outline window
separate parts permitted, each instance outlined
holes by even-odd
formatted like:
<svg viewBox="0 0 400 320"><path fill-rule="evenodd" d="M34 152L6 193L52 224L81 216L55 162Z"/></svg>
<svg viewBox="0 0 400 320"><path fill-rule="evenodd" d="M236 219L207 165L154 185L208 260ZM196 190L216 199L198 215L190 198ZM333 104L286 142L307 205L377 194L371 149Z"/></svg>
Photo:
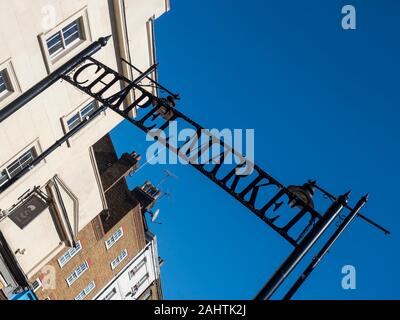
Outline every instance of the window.
<svg viewBox="0 0 400 320"><path fill-rule="evenodd" d="M0 70L0 97L8 93L10 90L7 79L6 70L2 70L1 72Z"/></svg>
<svg viewBox="0 0 400 320"><path fill-rule="evenodd" d="M94 281L93 281L89 283L84 290L83 290L73 299L76 300L83 300L88 294L94 290L96 286Z"/></svg>
<svg viewBox="0 0 400 320"><path fill-rule="evenodd" d="M111 263L111 268L114 269L127 257L128 253L126 249L122 251Z"/></svg>
<svg viewBox="0 0 400 320"><path fill-rule="evenodd" d="M21 93L21 91L11 59L9 59L4 62L0 63L0 109L8 104Z"/></svg>
<svg viewBox="0 0 400 320"><path fill-rule="evenodd" d="M150 288L146 290L139 299L140 300L151 300L152 296L152 292L151 288Z"/></svg>
<svg viewBox="0 0 400 320"><path fill-rule="evenodd" d="M9 180L15 176L21 171L27 167L31 164L33 160L37 158L37 154L36 149L37 148L33 147L24 153L9 165L7 167L0 171L0 186L3 185Z"/></svg>
<svg viewBox="0 0 400 320"><path fill-rule="evenodd" d="M74 114L66 121L69 132L70 131L80 124L82 122L88 117L96 111L97 107L98 106L96 101L92 101L92 102L85 106L76 113Z"/></svg>
<svg viewBox="0 0 400 320"><path fill-rule="evenodd" d="M92 41L87 8L86 6L73 15L56 26L47 32L40 34L38 37L44 59L48 73L50 73L64 64L84 47Z"/></svg>
<svg viewBox="0 0 400 320"><path fill-rule="evenodd" d="M75 248L71 248L61 256L58 260L58 262L61 268L67 264L82 248L81 243L82 242L78 241Z"/></svg>
<svg viewBox="0 0 400 320"><path fill-rule="evenodd" d="M47 47L50 57L52 58L61 53L67 49L80 40L82 40L82 28L81 23L82 25L81 19L79 18L68 25L46 40Z"/></svg>
<svg viewBox="0 0 400 320"><path fill-rule="evenodd" d="M31 285L34 292L35 292L42 287L42 284L40 279L39 278L35 280Z"/></svg>
<svg viewBox="0 0 400 320"><path fill-rule="evenodd" d="M132 287L131 291L134 296L138 291L141 286L148 280L150 276L149 277L149 273L146 273L138 282L135 286Z"/></svg>
<svg viewBox="0 0 400 320"><path fill-rule="evenodd" d="M111 300L117 293L117 291L115 287L105 296L106 297L102 300Z"/></svg>
<svg viewBox="0 0 400 320"><path fill-rule="evenodd" d="M144 284L149 278L149 273L146 273L139 281L136 285L135 287L139 287L138 288Z"/></svg>
<svg viewBox="0 0 400 320"><path fill-rule="evenodd" d="M123 235L123 230L121 226L110 238L105 241L105 245L107 250L109 250Z"/></svg>
<svg viewBox="0 0 400 320"><path fill-rule="evenodd" d="M86 261L82 264L66 279L68 286L70 286L85 272L89 269L89 266L87 262Z"/></svg>
<svg viewBox="0 0 400 320"><path fill-rule="evenodd" d="M129 271L129 279L132 279L139 270L144 266L145 266L146 262L147 262L147 258L146 257L140 261L133 269Z"/></svg>

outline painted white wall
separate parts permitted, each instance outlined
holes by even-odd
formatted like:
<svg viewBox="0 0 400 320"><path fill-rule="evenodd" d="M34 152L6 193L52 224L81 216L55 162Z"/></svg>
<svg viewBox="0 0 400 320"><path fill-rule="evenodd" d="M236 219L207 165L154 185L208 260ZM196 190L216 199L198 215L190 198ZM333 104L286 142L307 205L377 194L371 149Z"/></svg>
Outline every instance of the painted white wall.
<svg viewBox="0 0 400 320"><path fill-rule="evenodd" d="M132 259L118 275L108 284L103 289L93 300L137 300L155 280L159 278L160 274L157 250L157 242L155 236L152 241L136 256ZM136 269L137 271L134 276L130 278L130 271ZM140 286L138 285L143 277L148 278ZM146 263L142 267L138 268L144 259L146 259Z"/></svg>
<svg viewBox="0 0 400 320"><path fill-rule="evenodd" d="M0 0L0 65L11 58L17 80L22 92L28 89L48 75L44 58L40 46L39 35L48 31L43 26L43 7L50 5L55 8L57 25L83 8L87 7L91 37L93 41L100 37L112 34L110 19L109 2L105 0L22 0L15 1ZM7 209L17 202L18 197L35 186L43 186L57 174L79 200L79 218L70 220L80 230L99 214L103 208L101 189L98 183L90 149L92 145L121 122L121 118L109 109L78 134L52 154L38 166L7 190L0 195L0 209ZM9 118L0 124L0 170L30 145L34 143L43 151L65 134L61 119L70 114L79 106L88 101L89 97L65 82L60 81L33 100ZM26 274L33 274L63 248L47 209L25 229L21 230L8 218L0 220L0 229L5 235L12 250L27 249L25 254L16 256ZM146 42L149 37L146 26L149 19L153 16L158 17L168 9L167 0L126 0L127 8L126 12L133 63L148 68L151 62L150 44ZM117 71L117 60L113 40L93 56ZM71 200L66 197L65 201L71 218ZM84 48L71 53L71 57ZM0 103L0 109L5 106Z"/></svg>

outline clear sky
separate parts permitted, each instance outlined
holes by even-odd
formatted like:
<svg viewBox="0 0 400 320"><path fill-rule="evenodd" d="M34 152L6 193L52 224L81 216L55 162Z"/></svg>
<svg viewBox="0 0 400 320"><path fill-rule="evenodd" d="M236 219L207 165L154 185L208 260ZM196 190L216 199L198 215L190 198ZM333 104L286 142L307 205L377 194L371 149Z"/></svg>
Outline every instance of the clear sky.
<svg viewBox="0 0 400 320"><path fill-rule="evenodd" d="M160 81L172 90L180 93L182 98L178 108L207 128L255 128L255 163L285 184L301 184L312 177L336 195L353 190L352 205L366 192L370 192L370 201L362 212L391 230L393 235L386 236L358 218L335 245L295 297L301 299L400 299L399 253L399 216L398 191L400 154L399 143L400 90L399 85L400 65L399 60L400 2L396 0L342 1L298 0L198 1L174 0L171 11L156 22L156 42ZM165 299L252 299L291 250L290 246L249 211L191 167L182 165L147 165L128 181L132 188L148 179L157 184L162 178L164 168L172 171L179 179L168 179L161 188L171 194L173 198L164 197L159 203L161 224L151 224L152 230L157 234L160 254L166 260L161 272ZM138 150L143 156L151 142L146 142L144 133L124 122L111 133L118 152ZM344 31L341 27L341 8L348 3L354 5L357 11L357 29ZM347 264L355 266L357 273L357 290L343 290L341 286L341 268ZM287 285L274 296L279 298Z"/></svg>

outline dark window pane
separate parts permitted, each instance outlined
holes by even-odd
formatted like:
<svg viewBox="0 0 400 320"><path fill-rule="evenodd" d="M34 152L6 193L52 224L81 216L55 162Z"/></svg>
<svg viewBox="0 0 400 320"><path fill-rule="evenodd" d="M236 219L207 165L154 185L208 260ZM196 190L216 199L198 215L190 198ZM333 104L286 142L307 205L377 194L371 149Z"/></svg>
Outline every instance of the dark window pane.
<svg viewBox="0 0 400 320"><path fill-rule="evenodd" d="M49 54L52 55L63 49L63 47L60 33L58 33L48 39L47 41L48 51L49 49Z"/></svg>
<svg viewBox="0 0 400 320"><path fill-rule="evenodd" d="M90 115L95 111L96 107L96 103L94 101L92 102L81 110L81 116L83 119Z"/></svg>
<svg viewBox="0 0 400 320"><path fill-rule="evenodd" d="M3 72L0 72L0 94L7 90L7 85L6 87L5 79L3 75Z"/></svg>
<svg viewBox="0 0 400 320"><path fill-rule="evenodd" d="M9 179L7 174L5 170L4 170L0 172L0 186L4 184Z"/></svg>
<svg viewBox="0 0 400 320"><path fill-rule="evenodd" d="M80 35L80 31L79 20L77 20L67 26L62 30L64 39L66 46L67 46L73 42L81 37Z"/></svg>
<svg viewBox="0 0 400 320"><path fill-rule="evenodd" d="M30 164L37 156L36 152L34 148L32 148L11 164L7 167L7 169L11 177L13 177L19 173L22 170L30 165Z"/></svg>
<svg viewBox="0 0 400 320"><path fill-rule="evenodd" d="M69 130L72 130L74 128L81 122L79 114L77 114L75 115L67 121L67 123Z"/></svg>

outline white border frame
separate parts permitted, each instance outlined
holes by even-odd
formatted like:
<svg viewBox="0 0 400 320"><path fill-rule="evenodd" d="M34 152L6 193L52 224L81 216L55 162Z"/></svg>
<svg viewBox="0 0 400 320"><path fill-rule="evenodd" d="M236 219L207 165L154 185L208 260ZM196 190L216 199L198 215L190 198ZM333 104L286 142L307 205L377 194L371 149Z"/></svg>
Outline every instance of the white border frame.
<svg viewBox="0 0 400 320"><path fill-rule="evenodd" d="M117 256L116 258L111 261L110 266L111 264L111 269L114 270L127 258L129 254L127 249L123 249ZM119 258L124 252L125 254L122 259L120 259ZM114 264L114 263L118 258L119 260L118 263Z"/></svg>
<svg viewBox="0 0 400 320"><path fill-rule="evenodd" d="M84 261L84 262L78 265L65 280L66 280L68 287L71 287L85 272L89 270L90 267L88 262L86 261ZM68 281L68 278L72 276L73 273L76 273L76 270L77 270L84 264L88 267L81 273L71 282Z"/></svg>
<svg viewBox="0 0 400 320"><path fill-rule="evenodd" d="M35 290L34 288L33 291L33 292L37 292L41 287L42 289L42 280L41 282L40 278L38 278L32 282L31 285L33 289L33 284L35 282L39 283L38 284L38 286Z"/></svg>
<svg viewBox="0 0 400 320"><path fill-rule="evenodd" d="M77 249L73 255L69 255L71 256L69 260L63 264L60 261L61 257L65 256L67 252L68 252L73 249L71 248L70 248L66 251L58 258L57 257L57 261L60 267L61 268L65 267L79 252L83 249L82 244L80 240L79 240L75 243L79 243L79 245L80 247L78 251Z"/></svg>
<svg viewBox="0 0 400 320"><path fill-rule="evenodd" d="M81 301L85 299L95 288L96 290L96 284L94 280L88 283L85 288L76 295L74 299L76 301ZM93 285L91 289L87 291L87 289L92 283ZM82 293L83 295L82 299L77 299Z"/></svg>
<svg viewBox="0 0 400 320"><path fill-rule="evenodd" d="M104 242L105 246L107 251L111 249L124 235L124 231L122 226L120 227L113 232L112 235L107 238ZM107 243L110 239L114 237L115 233L117 233L117 231L118 231L121 230L121 236L114 241L112 245L108 246Z"/></svg>

